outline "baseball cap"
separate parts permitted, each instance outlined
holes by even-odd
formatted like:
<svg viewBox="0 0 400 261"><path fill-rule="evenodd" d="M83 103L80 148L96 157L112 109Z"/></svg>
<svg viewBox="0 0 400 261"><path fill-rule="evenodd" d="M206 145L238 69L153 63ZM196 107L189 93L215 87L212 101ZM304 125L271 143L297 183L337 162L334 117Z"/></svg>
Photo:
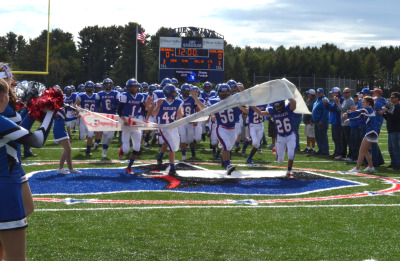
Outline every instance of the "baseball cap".
<svg viewBox="0 0 400 261"><path fill-rule="evenodd" d="M371 91L367 88L366 88L362 89L363 90L359 93L364 94L371 94Z"/></svg>
<svg viewBox="0 0 400 261"><path fill-rule="evenodd" d="M340 88L336 87L333 87L331 91L328 93L334 93L339 92L340 93L341 92Z"/></svg>
<svg viewBox="0 0 400 261"><path fill-rule="evenodd" d="M371 92L375 93L379 93L380 96L381 94L381 97L383 93L381 89L378 88L371 91Z"/></svg>
<svg viewBox="0 0 400 261"><path fill-rule="evenodd" d="M325 93L324 92L323 88L319 88L318 87L317 92L321 93Z"/></svg>
<svg viewBox="0 0 400 261"><path fill-rule="evenodd" d="M304 93L308 94L315 95L316 93L314 89L310 89Z"/></svg>

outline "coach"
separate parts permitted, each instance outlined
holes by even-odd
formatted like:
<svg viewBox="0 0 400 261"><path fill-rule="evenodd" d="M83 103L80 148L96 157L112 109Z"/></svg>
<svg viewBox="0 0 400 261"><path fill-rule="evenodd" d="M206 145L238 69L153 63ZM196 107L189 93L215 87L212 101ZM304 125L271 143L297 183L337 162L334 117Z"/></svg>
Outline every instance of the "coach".
<svg viewBox="0 0 400 261"><path fill-rule="evenodd" d="M319 148L317 155L329 155L329 148L328 137L327 133L329 126L329 115L324 103L323 104L323 99L325 99L324 91L322 88L318 88L316 93L317 99L313 106L312 115L312 120L314 124L315 136L318 148Z"/></svg>

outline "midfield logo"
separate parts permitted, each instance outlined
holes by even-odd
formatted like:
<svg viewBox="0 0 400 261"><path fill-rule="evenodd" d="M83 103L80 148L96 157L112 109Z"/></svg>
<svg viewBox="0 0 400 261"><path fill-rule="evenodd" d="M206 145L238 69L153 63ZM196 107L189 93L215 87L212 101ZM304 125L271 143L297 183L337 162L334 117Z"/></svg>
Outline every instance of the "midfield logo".
<svg viewBox="0 0 400 261"><path fill-rule="evenodd" d="M142 192L147 191L170 192L197 193L249 195L297 195L352 186L361 186L366 184L326 176L319 174L304 171L294 172L295 179L291 180L285 178L285 171L277 170L255 170L235 171L229 177L224 170L209 170L186 163L176 164L177 176L168 176L167 168L168 164L164 164L160 167L155 164L139 165L133 167L134 175L127 175L124 168L90 169L79 169L83 172L78 174L58 175L55 170L37 172L29 174L29 182L33 195L59 194L96 194L126 192Z"/></svg>

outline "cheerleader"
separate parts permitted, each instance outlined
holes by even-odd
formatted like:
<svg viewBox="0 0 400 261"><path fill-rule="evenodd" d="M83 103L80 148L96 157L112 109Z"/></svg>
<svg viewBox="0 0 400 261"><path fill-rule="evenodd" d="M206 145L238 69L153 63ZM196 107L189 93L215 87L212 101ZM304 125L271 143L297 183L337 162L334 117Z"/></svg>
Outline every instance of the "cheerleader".
<svg viewBox="0 0 400 261"><path fill-rule="evenodd" d="M63 147L63 152L60 158L59 167L57 171L58 174L63 174L80 173L80 171L73 168L72 163L71 148L69 136L66 130L66 122L77 120L77 116L70 117L66 117L66 113L64 108L61 108L56 114L54 120L53 135L54 133L54 141L62 145ZM68 170L63 169L65 161L67 162Z"/></svg>
<svg viewBox="0 0 400 261"><path fill-rule="evenodd" d="M24 209L22 191L22 179L21 175L13 175L13 165L9 163L10 156L7 152L7 148L6 144L11 141L37 148L42 147L51 128L52 124L53 112L48 111L41 125L37 131L32 133L23 128L4 116L0 115L0 241L4 249L6 260L25 260L26 240L26 233L25 229L27 226L26 214ZM12 76L11 72L7 67L4 73L0 72L0 113L4 112L9 102L9 84L6 80L11 81Z"/></svg>
<svg viewBox="0 0 400 261"><path fill-rule="evenodd" d="M368 172L373 172L376 170L373 166L372 159L369 150L373 143L378 143L378 131L374 109L374 100L369 96L367 96L362 99L362 108L358 110L349 111L342 116L350 118L345 121L349 122L351 118L352 119L360 118L364 118L366 123L366 133L362 141L360 146L358 158L355 168L352 169L348 172L358 173L360 172L360 168L365 156L368 164L368 167L363 171Z"/></svg>

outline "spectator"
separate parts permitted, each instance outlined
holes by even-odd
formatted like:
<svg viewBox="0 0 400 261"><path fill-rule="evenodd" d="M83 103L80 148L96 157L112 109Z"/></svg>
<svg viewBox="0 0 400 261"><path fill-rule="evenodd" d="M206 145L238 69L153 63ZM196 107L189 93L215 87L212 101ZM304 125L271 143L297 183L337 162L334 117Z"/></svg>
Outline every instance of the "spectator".
<svg viewBox="0 0 400 261"><path fill-rule="evenodd" d="M391 164L386 168L392 168L395 170L400 170L400 106L399 102L400 98L400 92L392 92L390 98L393 105L391 108L387 109L386 107L382 107L382 109L377 112L387 121L388 141L388 146L389 152L391 159Z"/></svg>
<svg viewBox="0 0 400 261"><path fill-rule="evenodd" d="M386 99L382 97L382 90L378 88L375 88L375 89L371 91L373 99L374 99L375 103L374 105L376 114L377 130L379 136L380 132L384 120L383 116L377 112L383 109L381 108L386 106ZM374 167L377 167L384 164L385 163L380 149L378 143L374 143L371 147L370 152L371 154Z"/></svg>
<svg viewBox="0 0 400 261"><path fill-rule="evenodd" d="M337 97L334 98L335 103L337 108L340 112L341 125L342 141L342 150L339 156L337 157L343 158L348 161L351 160L351 157L353 153L352 148L350 145L350 143L351 127L350 127L348 122L345 122L345 118L342 115L352 108L350 107L355 105L353 98L351 96L351 92L350 88L345 88L343 91L343 97L344 99L342 103L341 103L339 98ZM348 154L347 151L347 147L349 147Z"/></svg>
<svg viewBox="0 0 400 261"><path fill-rule="evenodd" d="M304 134L306 136L307 140L307 147L301 152L305 153L309 153L314 154L315 152L315 133L312 119L312 115L304 114L303 117L303 121L305 125ZM316 93L314 89L310 89L309 91L306 91L308 98L306 102L307 107L310 112L313 110L313 106L316 100Z"/></svg>
<svg viewBox="0 0 400 261"><path fill-rule="evenodd" d="M316 142L319 149L318 150L317 155L329 155L329 148L328 137L327 132L329 127L329 123L328 112L322 100L325 99L324 91L322 88L318 88L316 93L317 99L313 106L312 115L312 119L314 126Z"/></svg>
<svg viewBox="0 0 400 261"><path fill-rule="evenodd" d="M334 143L334 151L332 155L329 156L336 159L341 159L342 157L341 155L343 150L342 148L341 125L340 112L337 107L336 105L336 101L334 100L330 103L328 99L322 99L323 103L324 103L326 108L329 112L329 122L331 125L331 129L332 139ZM333 87L332 91L330 91L330 94L332 94L333 98L337 98L340 104L342 104L344 99L341 93L341 89L337 87Z"/></svg>
<svg viewBox="0 0 400 261"><path fill-rule="evenodd" d="M294 130L296 137L296 147L295 151L300 151L300 143L299 130L302 119L302 114L294 113L293 112L294 118Z"/></svg>

